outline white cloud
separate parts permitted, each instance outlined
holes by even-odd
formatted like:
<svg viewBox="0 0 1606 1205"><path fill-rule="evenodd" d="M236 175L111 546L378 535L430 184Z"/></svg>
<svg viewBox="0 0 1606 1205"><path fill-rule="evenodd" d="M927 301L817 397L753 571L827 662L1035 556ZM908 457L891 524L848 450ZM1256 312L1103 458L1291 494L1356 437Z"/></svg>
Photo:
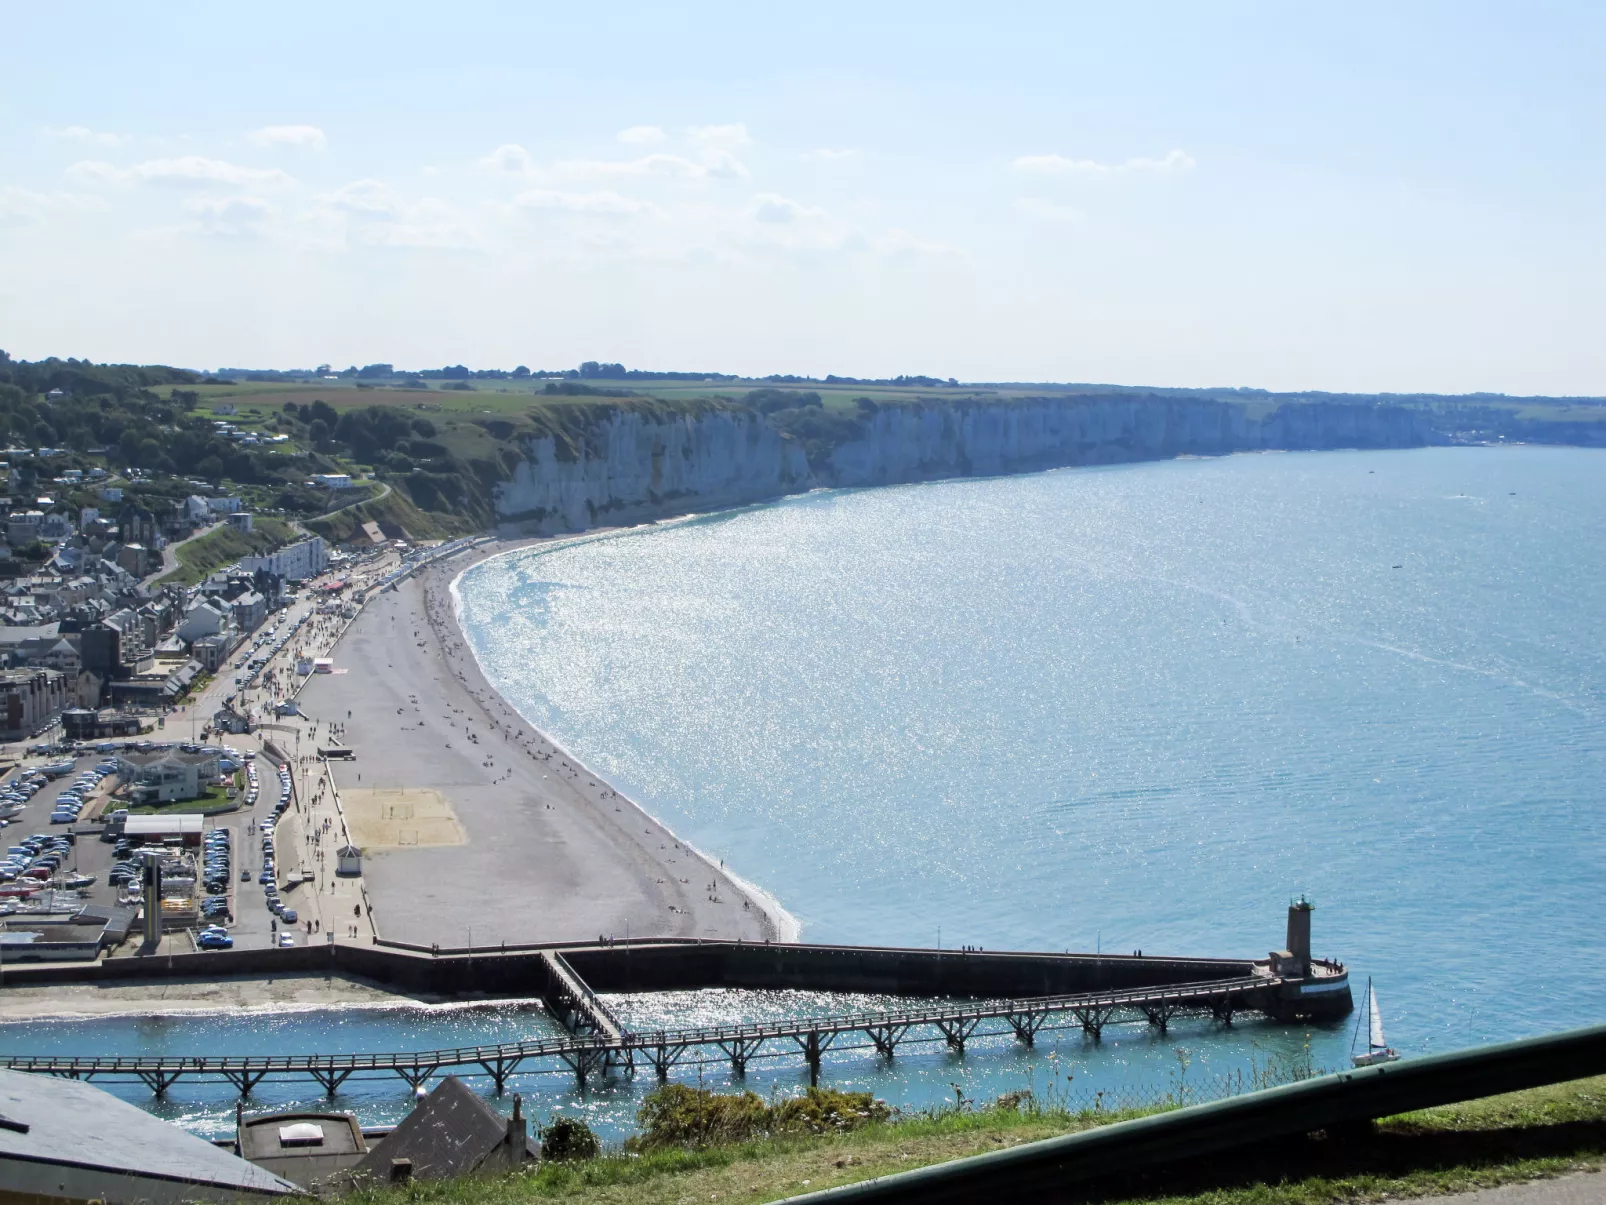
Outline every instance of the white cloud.
<svg viewBox="0 0 1606 1205"><path fill-rule="evenodd" d="M282 145L305 147L316 150L327 149L327 139L325 133L318 127L310 125L273 125L254 131L250 136L253 142L263 146Z"/></svg>
<svg viewBox="0 0 1606 1205"><path fill-rule="evenodd" d="M146 161L127 168L121 168L100 161L80 161L67 168L68 177L83 183L100 184L135 184L150 183L192 187L218 185L237 187L256 184L284 185L293 183L292 177L280 170L252 168L206 157L193 155Z"/></svg>
<svg viewBox="0 0 1606 1205"><path fill-rule="evenodd" d="M667 136L660 127L649 125L635 125L620 131L617 135L618 141L628 144L637 145L652 145L664 142Z"/></svg>
<svg viewBox="0 0 1606 1205"><path fill-rule="evenodd" d="M765 193L754 196L750 212L756 221L774 223L788 223L825 216L823 209L808 207L778 194Z"/></svg>
<svg viewBox="0 0 1606 1205"><path fill-rule="evenodd" d="M753 141L744 123L732 123L689 128L687 132L688 139L694 145L702 149L740 150L752 145Z"/></svg>
<svg viewBox="0 0 1606 1205"><path fill-rule="evenodd" d="M1037 174L1089 174L1102 175L1132 172L1180 172L1192 169L1197 163L1190 155L1179 149L1173 149L1161 158L1143 157L1130 158L1120 163L1103 163L1093 160L1078 160L1052 153L1017 158L1012 165L1015 171Z"/></svg>
<svg viewBox="0 0 1606 1205"><path fill-rule="evenodd" d="M565 161L555 164L552 171L560 177L579 179L591 178L654 177L685 179L702 179L710 173L707 168L682 157L663 153L654 153L632 160L617 161L599 160Z"/></svg>
<svg viewBox="0 0 1606 1205"><path fill-rule="evenodd" d="M209 196L189 198L183 204L184 210L202 217L257 220L270 216L275 211L272 203L263 198L248 195L227 197Z"/></svg>
<svg viewBox="0 0 1606 1205"><path fill-rule="evenodd" d="M468 215L439 198L406 199L398 195L385 181L364 178L317 197L314 206L325 218L343 230L346 243L362 246L419 248L443 250L479 248L483 240Z"/></svg>
<svg viewBox="0 0 1606 1205"><path fill-rule="evenodd" d="M276 207L265 198L247 195L226 197L208 196L188 198L182 208L193 217L193 225L189 228L213 235L256 237L265 233L265 224L276 214Z"/></svg>
<svg viewBox="0 0 1606 1205"><path fill-rule="evenodd" d="M824 161L838 161L857 157L861 152L855 148L834 149L830 148L818 148L804 153L803 158Z"/></svg>
<svg viewBox="0 0 1606 1205"><path fill-rule="evenodd" d="M61 128L45 127L42 133L47 137L60 140L103 146L116 146L128 141L128 136L108 132L96 131L80 125L74 125Z"/></svg>
<svg viewBox="0 0 1606 1205"><path fill-rule="evenodd" d="M483 170L524 176L535 175L535 164L533 158L527 150L518 144L505 144L498 147L487 156L477 161L476 166Z"/></svg>
<svg viewBox="0 0 1606 1205"><path fill-rule="evenodd" d="M1033 217L1050 221L1072 223L1081 221L1084 215L1075 208L1041 198L1028 196L1017 199L1014 204L1016 209Z"/></svg>
<svg viewBox="0 0 1606 1205"><path fill-rule="evenodd" d="M584 214L625 215L663 212L660 208L650 202L625 196L608 189L583 193L566 192L547 189L531 189L515 197L515 205L521 208Z"/></svg>
<svg viewBox="0 0 1606 1205"><path fill-rule="evenodd" d="M697 149L699 162L709 176L719 178L746 178L750 173L735 152L754 144L743 122L690 128L687 138Z"/></svg>

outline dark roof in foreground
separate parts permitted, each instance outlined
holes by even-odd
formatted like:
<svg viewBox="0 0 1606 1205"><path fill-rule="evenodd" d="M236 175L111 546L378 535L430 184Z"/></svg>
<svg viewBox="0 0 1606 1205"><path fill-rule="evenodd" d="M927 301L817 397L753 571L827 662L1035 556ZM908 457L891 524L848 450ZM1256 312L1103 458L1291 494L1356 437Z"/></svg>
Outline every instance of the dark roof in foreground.
<svg viewBox="0 0 1606 1205"><path fill-rule="evenodd" d="M0 1163L8 1162L165 1182L173 1187L170 1198L154 1184L138 1194L142 1199L184 1200L221 1193L279 1195L298 1191L296 1186L85 1082L0 1068Z"/></svg>
<svg viewBox="0 0 1606 1205"><path fill-rule="evenodd" d="M414 1179L439 1179L473 1172L504 1144L508 1136L508 1121L455 1076L448 1076L418 1104L354 1170L358 1177L371 1177L381 1183L388 1182L392 1159L409 1158ZM527 1149L525 1155L533 1157L535 1151Z"/></svg>

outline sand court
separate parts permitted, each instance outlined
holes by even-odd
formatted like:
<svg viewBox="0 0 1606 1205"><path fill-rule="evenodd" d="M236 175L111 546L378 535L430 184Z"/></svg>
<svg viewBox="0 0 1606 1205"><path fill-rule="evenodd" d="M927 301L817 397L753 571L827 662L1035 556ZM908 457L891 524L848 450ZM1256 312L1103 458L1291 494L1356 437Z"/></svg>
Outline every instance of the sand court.
<svg viewBox="0 0 1606 1205"><path fill-rule="evenodd" d="M462 845L466 843L466 833L446 797L436 790L425 788L347 788L340 791L340 800L352 841L366 852L387 849Z"/></svg>

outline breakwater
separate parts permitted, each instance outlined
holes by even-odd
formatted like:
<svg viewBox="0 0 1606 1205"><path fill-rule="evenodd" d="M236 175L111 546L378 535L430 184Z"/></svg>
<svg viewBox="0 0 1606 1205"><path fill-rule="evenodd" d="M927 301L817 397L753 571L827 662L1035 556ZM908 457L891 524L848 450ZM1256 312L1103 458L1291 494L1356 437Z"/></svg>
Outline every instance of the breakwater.
<svg viewBox="0 0 1606 1205"><path fill-rule="evenodd" d="M345 1054L324 1051L274 1056L197 1056L129 1058L88 1052L54 1055L14 1055L2 1060L10 1068L72 1077L139 1080L159 1096L182 1079L225 1079L244 1096L265 1079L311 1078L332 1095L352 1076L396 1076L415 1087L447 1069L489 1075L500 1092L509 1078L541 1060L563 1062L580 1079L650 1066L662 1080L692 1051L717 1049L740 1077L753 1058L784 1051L804 1060L817 1080L823 1055L842 1039L867 1041L877 1054L890 1059L904 1042L939 1041L961 1054L972 1039L1007 1035L1030 1047L1044 1027L1076 1027L1097 1041L1106 1026L1135 1021L1164 1031L1176 1017L1204 1016L1229 1026L1237 1014L1254 1013L1279 1021L1332 1020L1352 1008L1347 971L1339 964L1310 958L1291 909L1289 944L1297 949L1260 960L955 951L733 942L657 941L540 947L441 950L378 943L104 960L98 964L29 966L13 972L13 982L31 985L321 973L357 976L390 987L452 998L543 998L567 1036L447 1049ZM636 1031L622 1025L597 992L684 990L708 987L869 993L919 1000L917 1004L745 1024Z"/></svg>

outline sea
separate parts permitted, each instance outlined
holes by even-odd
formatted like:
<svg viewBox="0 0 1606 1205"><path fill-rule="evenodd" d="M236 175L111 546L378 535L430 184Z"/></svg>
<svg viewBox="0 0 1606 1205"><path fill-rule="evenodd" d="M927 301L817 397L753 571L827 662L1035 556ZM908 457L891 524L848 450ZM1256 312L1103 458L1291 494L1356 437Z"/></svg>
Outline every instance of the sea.
<svg viewBox="0 0 1606 1205"><path fill-rule="evenodd" d="M1599 917L1606 867L1606 451L1528 446L1238 455L808 494L765 505L530 547L475 566L456 585L463 627L490 680L524 715L692 843L774 897L811 941L1260 957L1283 944L1287 903L1301 894L1314 902L1315 952L1347 962L1358 996L1374 981L1391 1045L1415 1056L1606 1020L1606 942ZM1169 1030L1048 1031L1031 1050L994 1038L956 1055L939 1046L903 1049L890 1064L856 1048L828 1055L823 1079L912 1109L973 1103L1021 1089L1070 1104L1197 1098L1349 1063L1352 1021L1301 1027L1196 1020ZM535 1007L473 1005L0 1024L0 1052L396 1051L546 1034L552 1023ZM629 1024L651 1026L857 1008L868 1002L813 994L710 992L613 999ZM625 1135L651 1075L576 1085L554 1073L514 1081L536 1112L580 1114L612 1139ZM233 1094L182 1082L158 1103L138 1084L113 1089L203 1133L232 1125ZM404 1084L352 1084L336 1102L380 1123L406 1111ZM807 1081L797 1058L751 1064L744 1084L763 1094L795 1092ZM707 1087L733 1087L729 1066L710 1060L676 1074ZM306 1087L263 1085L253 1107L317 1101Z"/></svg>

